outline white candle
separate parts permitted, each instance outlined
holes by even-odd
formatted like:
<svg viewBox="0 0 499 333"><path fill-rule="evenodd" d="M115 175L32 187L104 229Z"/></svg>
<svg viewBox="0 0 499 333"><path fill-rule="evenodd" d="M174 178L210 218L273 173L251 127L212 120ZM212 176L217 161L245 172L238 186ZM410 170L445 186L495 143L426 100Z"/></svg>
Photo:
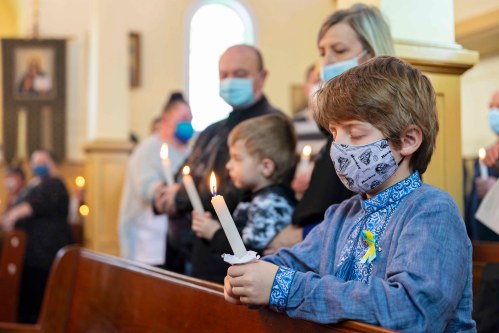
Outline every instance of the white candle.
<svg viewBox="0 0 499 333"><path fill-rule="evenodd" d="M486 180L488 177L488 171L487 167L484 163L483 161L486 155L486 151L484 148L480 148L479 151L479 160L480 176L482 180Z"/></svg>
<svg viewBox="0 0 499 333"><path fill-rule="evenodd" d="M17 120L17 158L22 159L27 159L27 110L23 108L18 111Z"/></svg>
<svg viewBox="0 0 499 333"><path fill-rule="evenodd" d="M220 195L216 195L216 177L213 171L210 178L210 186L213 196L211 202L213 206L224 231L232 249L235 256L241 258L246 255L247 251L226 204L223 197Z"/></svg>
<svg viewBox="0 0 499 333"><path fill-rule="evenodd" d="M197 190L192 177L190 175L190 170L189 166L185 166L183 169L183 183L191 203L194 211L195 211L199 214L203 214L204 213L204 209Z"/></svg>
<svg viewBox="0 0 499 333"><path fill-rule="evenodd" d="M300 162L298 166L298 172L307 172L310 166L310 159L312 151L312 149L310 145L305 145L302 150Z"/></svg>
<svg viewBox="0 0 499 333"><path fill-rule="evenodd" d="M173 174L171 169L169 155L169 151L168 144L164 143L163 142L160 152L160 157L162 161L164 173L166 180L167 185L171 185L175 184Z"/></svg>

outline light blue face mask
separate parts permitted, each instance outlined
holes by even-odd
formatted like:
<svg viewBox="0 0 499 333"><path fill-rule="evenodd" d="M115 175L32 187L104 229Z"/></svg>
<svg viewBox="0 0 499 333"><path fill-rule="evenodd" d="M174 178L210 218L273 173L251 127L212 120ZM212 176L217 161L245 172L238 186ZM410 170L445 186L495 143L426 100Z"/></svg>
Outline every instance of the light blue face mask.
<svg viewBox="0 0 499 333"><path fill-rule="evenodd" d="M321 66L321 70L320 74L321 80L325 82L345 72L346 71L359 65L359 59L367 53L367 50L364 50L361 54L351 59L346 60L331 64L323 66Z"/></svg>
<svg viewBox="0 0 499 333"><path fill-rule="evenodd" d="M252 104L254 100L253 89L253 79L249 78L229 78L221 81L220 84L220 96L230 105L234 108L243 108Z"/></svg>
<svg viewBox="0 0 499 333"><path fill-rule="evenodd" d="M490 127L495 134L499 135L499 108L497 107L492 107L489 112L488 116L489 124Z"/></svg>

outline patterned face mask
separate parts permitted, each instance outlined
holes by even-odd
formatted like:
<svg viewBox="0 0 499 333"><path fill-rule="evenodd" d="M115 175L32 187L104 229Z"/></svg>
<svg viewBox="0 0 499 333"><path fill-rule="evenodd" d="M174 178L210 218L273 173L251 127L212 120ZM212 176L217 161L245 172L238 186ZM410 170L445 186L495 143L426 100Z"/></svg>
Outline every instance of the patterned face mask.
<svg viewBox="0 0 499 333"><path fill-rule="evenodd" d="M382 139L369 144L360 146L343 145L333 142L331 148L330 153L336 172L340 179L347 188L354 192L363 194L371 192L393 175L402 161L396 163L388 143L386 139Z"/></svg>

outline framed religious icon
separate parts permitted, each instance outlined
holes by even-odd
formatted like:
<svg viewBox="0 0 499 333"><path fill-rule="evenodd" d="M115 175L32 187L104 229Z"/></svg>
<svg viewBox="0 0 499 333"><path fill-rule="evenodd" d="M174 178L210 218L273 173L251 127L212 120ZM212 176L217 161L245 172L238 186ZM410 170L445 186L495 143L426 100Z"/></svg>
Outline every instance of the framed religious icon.
<svg viewBox="0 0 499 333"><path fill-rule="evenodd" d="M32 151L39 149L48 149L61 159L65 158L65 125L66 89L65 85L66 67L66 41L61 39L14 39L9 38L1 40L2 57L3 107L3 138L5 159L8 163L14 160L27 160Z"/></svg>
<svg viewBox="0 0 499 333"><path fill-rule="evenodd" d="M130 33L129 36L129 77L130 87L140 87L141 72L141 68L140 64L141 58L141 46L140 35L137 33Z"/></svg>
<svg viewBox="0 0 499 333"><path fill-rule="evenodd" d="M14 71L11 80L13 80L13 96L17 99L49 99L56 97L56 85L53 83L56 77L55 54L55 50L54 45L40 45L20 44L12 49L13 65Z"/></svg>

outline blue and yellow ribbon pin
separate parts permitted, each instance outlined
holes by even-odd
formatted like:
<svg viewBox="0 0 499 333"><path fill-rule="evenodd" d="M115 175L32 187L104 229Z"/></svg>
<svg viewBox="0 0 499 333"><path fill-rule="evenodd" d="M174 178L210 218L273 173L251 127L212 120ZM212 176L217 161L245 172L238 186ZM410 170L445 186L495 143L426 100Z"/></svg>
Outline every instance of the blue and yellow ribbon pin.
<svg viewBox="0 0 499 333"><path fill-rule="evenodd" d="M369 264L370 263L376 258L376 240L374 235L371 231L367 230L361 230L361 235L364 241L366 242L369 247L363 257L360 261L360 263L364 264L367 260Z"/></svg>

